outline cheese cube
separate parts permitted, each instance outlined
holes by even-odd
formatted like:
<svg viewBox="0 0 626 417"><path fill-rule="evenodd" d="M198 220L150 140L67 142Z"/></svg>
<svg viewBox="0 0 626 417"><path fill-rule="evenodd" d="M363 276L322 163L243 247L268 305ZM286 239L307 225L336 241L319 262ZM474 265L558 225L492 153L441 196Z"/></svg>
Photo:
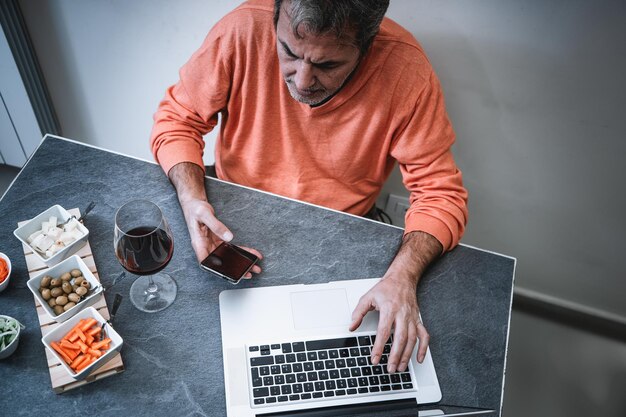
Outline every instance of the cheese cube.
<svg viewBox="0 0 626 417"><path fill-rule="evenodd" d="M55 216L50 216L49 221L49 227L56 227L57 225L57 217Z"/></svg>

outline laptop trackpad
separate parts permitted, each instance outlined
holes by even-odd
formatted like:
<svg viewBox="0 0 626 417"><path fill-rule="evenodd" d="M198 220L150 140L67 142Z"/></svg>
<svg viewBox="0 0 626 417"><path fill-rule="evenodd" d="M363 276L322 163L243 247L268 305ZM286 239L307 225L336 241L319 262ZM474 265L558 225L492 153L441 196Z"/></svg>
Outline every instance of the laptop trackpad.
<svg viewBox="0 0 626 417"><path fill-rule="evenodd" d="M349 326L351 322L351 314L345 289L328 289L330 290L308 291L294 292L290 294L294 325L295 330L304 330L314 328L318 328L340 326Z"/></svg>

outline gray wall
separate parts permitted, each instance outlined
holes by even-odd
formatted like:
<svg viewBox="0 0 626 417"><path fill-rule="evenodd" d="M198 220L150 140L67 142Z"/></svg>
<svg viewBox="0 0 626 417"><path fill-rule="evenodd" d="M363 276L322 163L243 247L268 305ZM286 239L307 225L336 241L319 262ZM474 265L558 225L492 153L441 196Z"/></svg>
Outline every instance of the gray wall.
<svg viewBox="0 0 626 417"><path fill-rule="evenodd" d="M626 64L626 1L567 1L463 0L431 1L393 0L388 15L409 29L422 43L442 81L448 107L458 137L455 153L470 193L470 222L463 242L518 257L517 286L621 317L626 317L626 283L622 239L626 231L624 185L621 167L626 160L625 140ZM176 81L178 69L200 44L210 26L239 1L97 0L20 0L65 136L151 160L147 144L153 113L167 86ZM626 405L617 398L614 383L623 386L626 364L623 344L517 314L513 321L504 415L572 416L574 411L604 410L604 415L626 415ZM390 192L406 195L397 171L387 184L380 201ZM212 161L212 150L204 158ZM580 375L594 375L590 381Z"/></svg>

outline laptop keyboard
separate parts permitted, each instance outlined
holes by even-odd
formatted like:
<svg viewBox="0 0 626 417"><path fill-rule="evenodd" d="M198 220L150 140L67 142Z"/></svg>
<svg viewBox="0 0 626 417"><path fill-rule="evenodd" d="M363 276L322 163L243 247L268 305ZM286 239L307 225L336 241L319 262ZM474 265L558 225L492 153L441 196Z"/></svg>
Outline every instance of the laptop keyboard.
<svg viewBox="0 0 626 417"><path fill-rule="evenodd" d="M280 405L329 399L335 399L415 391L415 384L409 371L390 374L387 370L387 362L391 347L391 337L386 343L379 365L374 366L371 362L371 352L375 339L375 334L350 337L313 340L247 346L248 376L252 394L252 404L256 407Z"/></svg>

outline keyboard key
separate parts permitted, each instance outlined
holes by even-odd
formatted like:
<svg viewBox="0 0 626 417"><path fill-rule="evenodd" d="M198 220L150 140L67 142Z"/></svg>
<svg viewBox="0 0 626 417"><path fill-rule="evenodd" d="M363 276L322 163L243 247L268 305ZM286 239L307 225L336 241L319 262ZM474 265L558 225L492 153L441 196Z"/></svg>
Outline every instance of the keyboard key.
<svg viewBox="0 0 626 417"><path fill-rule="evenodd" d="M256 398L269 396L269 390L267 387L264 387L260 388L254 388L253 391L253 397Z"/></svg>
<svg viewBox="0 0 626 417"><path fill-rule="evenodd" d="M329 359L324 362L325 368L326 369L334 369L335 367L335 361Z"/></svg>
<svg viewBox="0 0 626 417"><path fill-rule="evenodd" d="M368 376L372 375L372 371L371 367L361 367L361 371L362 375L367 376Z"/></svg>
<svg viewBox="0 0 626 417"><path fill-rule="evenodd" d="M341 389L343 389L347 388L347 381L345 379L341 379L337 381L337 387Z"/></svg>
<svg viewBox="0 0 626 417"><path fill-rule="evenodd" d="M329 379L328 371L319 371L318 374L318 376L320 380L324 380Z"/></svg>
<svg viewBox="0 0 626 417"><path fill-rule="evenodd" d="M344 368L346 365L346 360L344 359L337 359L335 362L336 367L339 368Z"/></svg>
<svg viewBox="0 0 626 417"><path fill-rule="evenodd" d="M272 365L274 364L274 358L271 356L267 357L256 357L250 358L250 364L251 366Z"/></svg>
<svg viewBox="0 0 626 417"><path fill-rule="evenodd" d="M360 357L358 358L357 359L357 364L360 366L365 366L369 363L367 363L367 359L364 357Z"/></svg>
<svg viewBox="0 0 626 417"><path fill-rule="evenodd" d="M388 355L384 354L380 357L379 364L383 365L388 363Z"/></svg>
<svg viewBox="0 0 626 417"><path fill-rule="evenodd" d="M303 387L305 392L312 392L314 390L314 386L313 383L309 382L306 382Z"/></svg>
<svg viewBox="0 0 626 417"><path fill-rule="evenodd" d="M303 373L300 373L296 374L296 380L299 382L306 382L307 380L307 374Z"/></svg>
<svg viewBox="0 0 626 417"><path fill-rule="evenodd" d="M391 386L389 385L384 385L382 386L381 387L381 391L389 391L391 390Z"/></svg>
<svg viewBox="0 0 626 417"><path fill-rule="evenodd" d="M291 373L292 371L291 365L287 364L285 364L281 366L281 370L283 374Z"/></svg>
<svg viewBox="0 0 626 417"><path fill-rule="evenodd" d="M300 394L299 393L303 392L303 388L302 384L293 384L292 387L292 392L296 393Z"/></svg>
<svg viewBox="0 0 626 417"><path fill-rule="evenodd" d="M362 387L363 388L358 388L358 393L361 394L367 393L369 392L368 388Z"/></svg>
<svg viewBox="0 0 626 417"><path fill-rule="evenodd" d="M260 348L260 350L268 350L270 349L269 345L261 345Z"/></svg>
<svg viewBox="0 0 626 417"><path fill-rule="evenodd" d="M251 375L253 379L259 377L259 368L255 367L256 368L251 368Z"/></svg>
<svg viewBox="0 0 626 417"><path fill-rule="evenodd" d="M324 340L310 341L306 341L306 347L308 351L315 350L329 349L344 348L348 348L358 346L358 343L356 337L349 337L345 338L341 338Z"/></svg>
<svg viewBox="0 0 626 417"><path fill-rule="evenodd" d="M344 348L345 349L340 349L339 352L340 357L345 358L350 356L349 354L349 350Z"/></svg>
<svg viewBox="0 0 626 417"><path fill-rule="evenodd" d="M358 357L360 354L360 352L358 348L354 347L355 348L350 348L350 356L353 357Z"/></svg>
<svg viewBox="0 0 626 417"><path fill-rule="evenodd" d="M328 352L326 351L321 351L317 353L319 354L318 355L319 359L323 360L328 359Z"/></svg>
<svg viewBox="0 0 626 417"><path fill-rule="evenodd" d="M314 364L315 370L323 370L324 368L324 362L320 361L315 361Z"/></svg>
<svg viewBox="0 0 626 417"><path fill-rule="evenodd" d="M263 385L266 386L274 385L274 378L271 376L265 376L267 377L263 377Z"/></svg>
<svg viewBox="0 0 626 417"><path fill-rule="evenodd" d="M325 387L324 382L320 381L314 383L315 391L324 391Z"/></svg>
<svg viewBox="0 0 626 417"><path fill-rule="evenodd" d="M304 363L303 367L305 371L311 371L315 368L314 367L312 362L308 362Z"/></svg>
<svg viewBox="0 0 626 417"><path fill-rule="evenodd" d="M277 401L276 398L277 397L268 397L266 398L265 399L266 403L275 403Z"/></svg>
<svg viewBox="0 0 626 417"><path fill-rule="evenodd" d="M288 363L292 363L296 362L296 358L295 354L291 353L293 354L288 354L286 355L286 359Z"/></svg>
<svg viewBox="0 0 626 417"><path fill-rule="evenodd" d="M310 393L304 393L300 395L301 399L304 400L311 399L311 397L312 397Z"/></svg>
<svg viewBox="0 0 626 417"><path fill-rule="evenodd" d="M290 395L289 398L290 401L296 401L300 399L300 398L299 394L292 394L294 395Z"/></svg>
<svg viewBox="0 0 626 417"><path fill-rule="evenodd" d="M357 393L357 390L355 389L348 389L347 392L348 395L353 395Z"/></svg>
<svg viewBox="0 0 626 417"><path fill-rule="evenodd" d="M370 385L378 385L380 384L378 376L370 376L368 380Z"/></svg>
<svg viewBox="0 0 626 417"><path fill-rule="evenodd" d="M293 352L304 352L305 350L305 346L304 342L293 342L292 345Z"/></svg>
<svg viewBox="0 0 626 417"><path fill-rule="evenodd" d="M277 355L273 358L275 358L275 363L277 364L281 364L285 363L285 356L283 355Z"/></svg>
<svg viewBox="0 0 626 417"><path fill-rule="evenodd" d="M336 385L334 380L329 380L325 382L325 386L327 390L332 390L336 389Z"/></svg>
<svg viewBox="0 0 626 417"><path fill-rule="evenodd" d="M281 388L281 394L286 395L290 394L292 393L290 385L282 385Z"/></svg>
<svg viewBox="0 0 626 417"><path fill-rule="evenodd" d="M339 353L338 350L334 349L329 351L329 357L333 359L335 359L339 357Z"/></svg>
<svg viewBox="0 0 626 417"><path fill-rule="evenodd" d="M357 379L355 378L351 378L347 380L348 386L352 388L356 388L358 386Z"/></svg>
<svg viewBox="0 0 626 417"><path fill-rule="evenodd" d="M260 353L263 356L267 356L271 354L270 350L261 350Z"/></svg>
<svg viewBox="0 0 626 417"><path fill-rule="evenodd" d="M281 348L280 344L272 344L271 347L272 350L276 350Z"/></svg>
<svg viewBox="0 0 626 417"><path fill-rule="evenodd" d="M261 378L253 378L252 381L252 386L255 387L259 387L263 385L262 380Z"/></svg>
<svg viewBox="0 0 626 417"><path fill-rule="evenodd" d="M376 386L372 386L369 388L369 392L378 392L380 391L380 387Z"/></svg>
<svg viewBox="0 0 626 417"><path fill-rule="evenodd" d="M352 376L355 377L361 376L361 372L359 368L352 368L350 371Z"/></svg>
<svg viewBox="0 0 626 417"><path fill-rule="evenodd" d="M392 390L401 390L402 388L401 384L396 384L392 385Z"/></svg>
<svg viewBox="0 0 626 417"><path fill-rule="evenodd" d="M383 371L381 366L373 366L372 369L373 374L376 375L380 375L384 372Z"/></svg>
<svg viewBox="0 0 626 417"><path fill-rule="evenodd" d="M286 382L291 384L296 382L296 378L294 374L287 374L285 380L286 378Z"/></svg>
<svg viewBox="0 0 626 417"><path fill-rule="evenodd" d="M403 373L399 376L401 376L401 381L404 382L411 382L411 378L409 373Z"/></svg>
<svg viewBox="0 0 626 417"><path fill-rule="evenodd" d="M361 356L367 356L371 354L371 351L369 347L361 347L360 350Z"/></svg>
<svg viewBox="0 0 626 417"><path fill-rule="evenodd" d="M364 386L368 386L368 381L366 377L360 377L359 379L358 377L358 382L359 386L363 387Z"/></svg>
<svg viewBox="0 0 626 417"><path fill-rule="evenodd" d="M313 371L307 373L307 377L308 381L317 381L318 379L317 372Z"/></svg>
<svg viewBox="0 0 626 417"><path fill-rule="evenodd" d="M269 367L267 366L263 366L259 368L258 368L261 376L268 375L269 375L270 371ZM257 368L252 368L255 369Z"/></svg>
<svg viewBox="0 0 626 417"><path fill-rule="evenodd" d="M301 363L295 363L292 365L293 371L294 372L301 372L303 371L303 367Z"/></svg>
<svg viewBox="0 0 626 417"><path fill-rule="evenodd" d="M394 384L400 383L401 380L399 375L394 373L390 375L391 382Z"/></svg>
<svg viewBox="0 0 626 417"><path fill-rule="evenodd" d="M284 402L288 401L288 397L286 395L284 396L280 396L277 398L278 402Z"/></svg>
<svg viewBox="0 0 626 417"><path fill-rule="evenodd" d="M249 346L249 351L251 352L255 352L259 351L259 346Z"/></svg>
<svg viewBox="0 0 626 417"><path fill-rule="evenodd" d="M331 379L338 379L339 377L339 371L337 370L332 370L328 372Z"/></svg>
<svg viewBox="0 0 626 417"><path fill-rule="evenodd" d="M324 397L333 397L335 395L333 391L325 391L324 393Z"/></svg>
<svg viewBox="0 0 626 417"><path fill-rule="evenodd" d="M346 361L347 366L350 367L355 367L357 363L355 358L348 358Z"/></svg>
<svg viewBox="0 0 626 417"><path fill-rule="evenodd" d="M276 375L275 378L275 383L276 385L280 385L285 384L285 379L284 375Z"/></svg>
<svg viewBox="0 0 626 417"><path fill-rule="evenodd" d="M280 374L280 366L278 365L274 365L270 367L272 376L273 375Z"/></svg>
<svg viewBox="0 0 626 417"><path fill-rule="evenodd" d="M358 336L358 341L359 345L364 346L369 346L373 344L373 342L371 341L369 336L360 336L359 338Z"/></svg>
<svg viewBox="0 0 626 417"><path fill-rule="evenodd" d="M302 352L298 353L297 353L296 357L298 362L305 362L307 359L306 353Z"/></svg>
<svg viewBox="0 0 626 417"><path fill-rule="evenodd" d="M413 384L411 383L404 383L403 385L402 383L402 388L405 389L411 389L413 388Z"/></svg>
<svg viewBox="0 0 626 417"><path fill-rule="evenodd" d="M350 377L350 370L346 368L344 368L340 370L340 374L342 378L346 378Z"/></svg>
<svg viewBox="0 0 626 417"><path fill-rule="evenodd" d="M317 352L307 352L307 357L309 361L316 361L318 359L317 354Z"/></svg>
<svg viewBox="0 0 626 417"><path fill-rule="evenodd" d="M312 397L315 398L319 398L323 397L323 393L321 392L314 392L313 394L312 392Z"/></svg>
<svg viewBox="0 0 626 417"><path fill-rule="evenodd" d="M387 344L386 344L383 349L383 353L385 354L389 354L391 350L391 345Z"/></svg>
<svg viewBox="0 0 626 417"><path fill-rule="evenodd" d="M254 399L254 404L257 405L264 404L265 402L266 401L262 398L258 398Z"/></svg>
<svg viewBox="0 0 626 417"><path fill-rule="evenodd" d="M275 386L270 387L270 392L272 396L276 396L280 395L280 387L275 385Z"/></svg>
<svg viewBox="0 0 626 417"><path fill-rule="evenodd" d="M291 345L290 343L283 343L282 346L282 352L285 353L290 353L292 352Z"/></svg>
<svg viewBox="0 0 626 417"><path fill-rule="evenodd" d="M390 380L389 375L384 374L380 376L381 385L382 384L390 384Z"/></svg>
<svg viewBox="0 0 626 417"><path fill-rule="evenodd" d="M340 396L346 395L346 391L344 390L336 390L335 393L335 395Z"/></svg>

